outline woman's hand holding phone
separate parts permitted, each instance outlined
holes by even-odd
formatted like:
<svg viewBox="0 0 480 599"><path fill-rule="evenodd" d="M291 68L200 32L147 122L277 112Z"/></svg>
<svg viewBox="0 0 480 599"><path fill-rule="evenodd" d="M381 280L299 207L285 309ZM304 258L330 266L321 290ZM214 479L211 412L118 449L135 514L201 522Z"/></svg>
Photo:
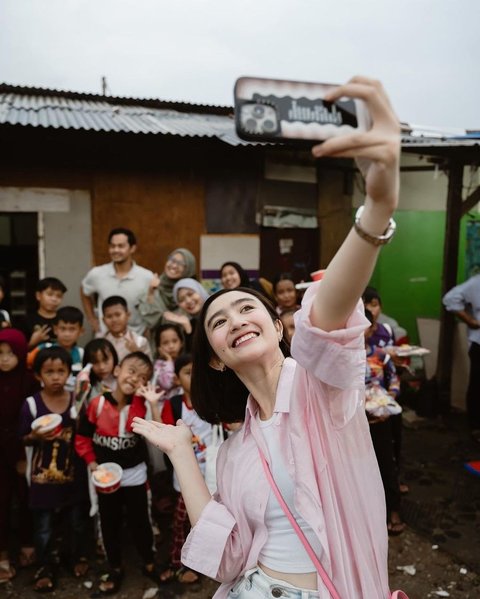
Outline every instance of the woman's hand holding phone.
<svg viewBox="0 0 480 599"><path fill-rule="evenodd" d="M325 99L329 101L334 101L343 96L361 99L365 102L372 119L372 127L367 131L354 133L344 136L331 138L313 147L312 152L315 157L346 157L355 158L360 169L365 178L367 195L366 204L371 200L375 202L381 202L386 210L386 214L392 214L398 204L399 186L400 131L400 126L383 86L379 81L360 76L355 76L347 83L329 92Z"/></svg>

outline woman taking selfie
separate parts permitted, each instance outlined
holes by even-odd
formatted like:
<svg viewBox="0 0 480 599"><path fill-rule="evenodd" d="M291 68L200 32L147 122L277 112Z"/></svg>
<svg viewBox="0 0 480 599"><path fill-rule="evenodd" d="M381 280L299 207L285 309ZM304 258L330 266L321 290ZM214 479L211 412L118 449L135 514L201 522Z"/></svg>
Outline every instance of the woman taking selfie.
<svg viewBox="0 0 480 599"><path fill-rule="evenodd" d="M363 210L324 274L323 281L310 287L297 314L291 359L282 336L282 325L274 308L260 295L246 288L219 291L205 302L195 336L192 397L196 411L209 422L244 420L242 428L231 436L220 449L217 464L218 491L212 499L199 471L191 445L191 432L180 420L175 427L136 419L133 429L167 453L175 468L193 528L183 549L182 563L221 582L215 598L287 597L297 599L385 599L389 597L385 500L364 409L365 352L363 330L368 326L359 297L370 279L381 245L393 234L394 224L391 218L398 202L400 137L398 122L380 82L357 76L348 83L335 89L326 99L333 101L344 96L364 99L374 122L369 132L334 138L312 149L314 157L357 157L364 173L367 193ZM281 507L276 485L293 515L293 521ZM319 560L327 576L317 573Z"/></svg>

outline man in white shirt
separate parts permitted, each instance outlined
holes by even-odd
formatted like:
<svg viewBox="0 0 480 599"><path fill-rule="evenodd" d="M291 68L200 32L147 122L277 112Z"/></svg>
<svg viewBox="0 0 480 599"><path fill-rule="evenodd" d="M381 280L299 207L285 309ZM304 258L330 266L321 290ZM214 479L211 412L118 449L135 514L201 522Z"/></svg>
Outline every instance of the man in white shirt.
<svg viewBox="0 0 480 599"><path fill-rule="evenodd" d="M102 301L111 296L121 296L127 301L130 314L129 326L137 333L142 335L146 328L136 308L140 296L149 286L153 273L149 270L137 265L133 259L136 248L136 237L131 230L124 228L115 228L110 232L108 240L111 262L94 267L88 272L82 281L80 292L83 307L87 318L95 333L105 330L105 325L98 316L101 312Z"/></svg>
<svg viewBox="0 0 480 599"><path fill-rule="evenodd" d="M447 311L455 313L457 317L467 324L468 328L470 367L469 385L467 391L467 411L473 438L480 442L480 274L478 274L450 290L443 298L443 303Z"/></svg>

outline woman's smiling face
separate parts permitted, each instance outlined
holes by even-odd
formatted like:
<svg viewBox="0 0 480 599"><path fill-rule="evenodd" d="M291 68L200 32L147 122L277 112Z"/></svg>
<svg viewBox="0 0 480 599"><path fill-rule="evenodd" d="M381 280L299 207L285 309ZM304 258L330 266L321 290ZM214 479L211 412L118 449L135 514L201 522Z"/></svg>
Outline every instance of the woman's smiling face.
<svg viewBox="0 0 480 599"><path fill-rule="evenodd" d="M245 364L255 362L272 352L275 354L279 349L279 342L281 338L281 324L277 319L274 323L270 314L260 300L246 292L238 291L233 291L221 295L210 304L207 311L204 324L208 340L215 355L227 366L235 370Z"/></svg>
<svg viewBox="0 0 480 599"><path fill-rule="evenodd" d="M180 308L181 308L190 315L193 316L197 315L201 310L203 306L204 301L198 292L193 289L189 288L179 288L177 295L177 302Z"/></svg>
<svg viewBox="0 0 480 599"><path fill-rule="evenodd" d="M187 265L184 256L179 252L175 252L168 257L165 266L164 271L167 276L172 279L177 280L181 278L184 274Z"/></svg>
<svg viewBox="0 0 480 599"><path fill-rule="evenodd" d="M241 282L241 278L237 270L231 265L227 264L228 265L224 266L221 272L221 280L222 286L226 289L234 289L240 286Z"/></svg>

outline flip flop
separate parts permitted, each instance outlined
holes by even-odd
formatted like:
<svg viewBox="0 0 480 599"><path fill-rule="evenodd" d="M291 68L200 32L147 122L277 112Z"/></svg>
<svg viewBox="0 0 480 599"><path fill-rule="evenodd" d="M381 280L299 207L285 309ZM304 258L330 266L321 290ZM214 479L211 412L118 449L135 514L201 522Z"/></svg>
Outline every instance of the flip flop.
<svg viewBox="0 0 480 599"><path fill-rule="evenodd" d="M89 564L87 558L83 557L80 557L76 562L73 567L73 574L76 578L80 578L84 576L88 573L89 569Z"/></svg>
<svg viewBox="0 0 480 599"><path fill-rule="evenodd" d="M200 576L194 571L182 565L175 573L175 577L178 582L183 585L194 585L200 581ZM187 579L191 576L193 576L193 579Z"/></svg>
<svg viewBox="0 0 480 599"><path fill-rule="evenodd" d="M41 566L36 572L34 576L35 585L34 586L34 591L41 593L49 593L54 591L56 584L55 577L52 570L47 566ZM39 585L40 581L46 581L46 584Z"/></svg>
<svg viewBox="0 0 480 599"><path fill-rule="evenodd" d="M403 533L406 527L406 524L400 519L395 519L397 518L394 519L389 521L387 525L387 528L389 536L397 536Z"/></svg>
<svg viewBox="0 0 480 599"><path fill-rule="evenodd" d="M35 549L32 547L23 547L20 551L18 559L21 568L25 568L30 566L34 564L36 559L35 554Z"/></svg>
<svg viewBox="0 0 480 599"><path fill-rule="evenodd" d="M8 582L14 578L16 574L16 571L10 563L9 560L0 560L0 585Z"/></svg>
<svg viewBox="0 0 480 599"><path fill-rule="evenodd" d="M112 595L117 593L120 589L121 583L123 577L123 573L121 569L110 569L102 574L100 577L99 592L102 595ZM106 588L102 588L102 584L112 585Z"/></svg>

